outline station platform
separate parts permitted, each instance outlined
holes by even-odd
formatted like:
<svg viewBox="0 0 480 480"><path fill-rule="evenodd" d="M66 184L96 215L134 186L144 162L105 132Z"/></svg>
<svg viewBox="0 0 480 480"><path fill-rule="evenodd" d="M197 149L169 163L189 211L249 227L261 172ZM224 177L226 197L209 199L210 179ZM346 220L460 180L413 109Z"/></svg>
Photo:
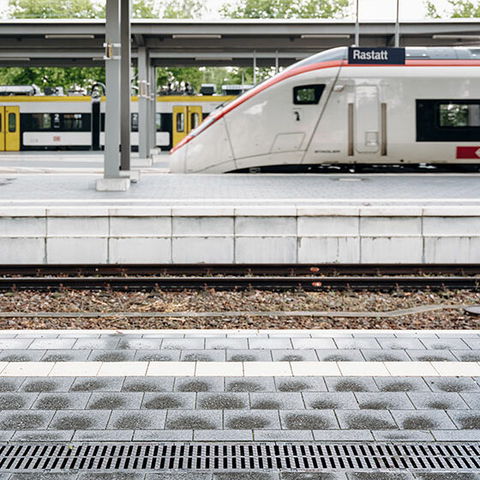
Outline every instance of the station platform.
<svg viewBox="0 0 480 480"><path fill-rule="evenodd" d="M9 264L224 263L248 264L257 263L480 263L480 174L360 175L179 175L147 173L126 192L95 192L96 174L0 174L0 263Z"/></svg>
<svg viewBox="0 0 480 480"><path fill-rule="evenodd" d="M480 333L473 331L327 330L262 330L12 331L0 331L0 448L6 461L0 463L0 479L24 479L243 480L412 480L480 479L478 456L480 437ZM170 444L181 446L252 446L255 463L233 464L178 464L178 459L152 469L150 461L134 463L142 448ZM51 465L49 471L36 472L26 460L34 450L2 449L11 444L25 449L32 444L55 460L56 450L66 446L74 458L80 446L94 445L87 457L93 461L87 469L62 470L62 462ZM104 445L135 446L129 452L130 464L116 472L98 461ZM267 454L276 445L303 448L302 464L287 463L277 454L280 463L260 464L257 457ZM322 458L321 451L308 448L319 445L330 448L326 465L312 468L311 458ZM356 453L358 459L351 463L346 459L355 446L368 449ZM17 470L12 468L14 455L25 455ZM376 448L384 448L384 459L375 464ZM385 463L385 457L395 457L397 462Z"/></svg>

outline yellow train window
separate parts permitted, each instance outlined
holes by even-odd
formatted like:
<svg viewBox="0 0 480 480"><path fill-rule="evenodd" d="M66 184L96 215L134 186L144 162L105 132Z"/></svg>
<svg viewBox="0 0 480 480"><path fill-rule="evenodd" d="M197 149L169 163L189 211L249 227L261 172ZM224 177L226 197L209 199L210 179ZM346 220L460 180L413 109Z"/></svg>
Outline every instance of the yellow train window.
<svg viewBox="0 0 480 480"><path fill-rule="evenodd" d="M9 113L8 116L8 131L11 133L16 132L16 114L14 113Z"/></svg>
<svg viewBox="0 0 480 480"><path fill-rule="evenodd" d="M199 124L199 114L197 113L191 113L191 129L195 129Z"/></svg>
<svg viewBox="0 0 480 480"><path fill-rule="evenodd" d="M176 127L177 132L184 132L185 128L185 122L184 113L177 113L176 120Z"/></svg>

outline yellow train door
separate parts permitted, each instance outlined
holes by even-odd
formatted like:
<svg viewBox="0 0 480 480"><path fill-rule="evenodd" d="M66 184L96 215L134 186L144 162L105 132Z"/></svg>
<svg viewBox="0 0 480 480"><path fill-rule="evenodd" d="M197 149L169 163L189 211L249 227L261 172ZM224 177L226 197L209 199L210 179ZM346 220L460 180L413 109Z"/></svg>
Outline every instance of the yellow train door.
<svg viewBox="0 0 480 480"><path fill-rule="evenodd" d="M5 107L1 106L0 107L0 151L5 151L5 123Z"/></svg>
<svg viewBox="0 0 480 480"><path fill-rule="evenodd" d="M5 143L5 151L20 151L20 110L18 106L6 106L5 109L4 129Z"/></svg>
<svg viewBox="0 0 480 480"><path fill-rule="evenodd" d="M202 107L200 106L189 106L188 108L187 106L188 120L188 129L187 133L189 133L194 129L201 123L202 119Z"/></svg>
<svg viewBox="0 0 480 480"><path fill-rule="evenodd" d="M172 146L176 146L187 134L188 122L187 114L188 114L186 106L174 106L173 109L172 127L173 135L173 139Z"/></svg>

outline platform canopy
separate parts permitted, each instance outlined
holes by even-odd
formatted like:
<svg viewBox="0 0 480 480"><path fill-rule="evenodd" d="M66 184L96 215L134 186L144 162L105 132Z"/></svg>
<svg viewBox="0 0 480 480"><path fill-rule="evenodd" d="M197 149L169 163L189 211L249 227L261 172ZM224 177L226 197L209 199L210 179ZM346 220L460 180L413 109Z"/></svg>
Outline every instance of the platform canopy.
<svg viewBox="0 0 480 480"><path fill-rule="evenodd" d="M132 25L132 56L136 58L139 48L145 47L154 66L251 66L253 56L258 66L274 65L277 60L280 65L288 65L313 53L336 46L350 45L354 43L355 25L353 21L313 20L220 20L216 21L156 20L133 20ZM25 20L5 20L0 23L0 66L103 66L105 31L105 20L49 20L29 19ZM401 46L431 46L480 45L480 19L454 19L407 22L400 25ZM360 45L371 46L394 46L395 22L367 22L360 25Z"/></svg>

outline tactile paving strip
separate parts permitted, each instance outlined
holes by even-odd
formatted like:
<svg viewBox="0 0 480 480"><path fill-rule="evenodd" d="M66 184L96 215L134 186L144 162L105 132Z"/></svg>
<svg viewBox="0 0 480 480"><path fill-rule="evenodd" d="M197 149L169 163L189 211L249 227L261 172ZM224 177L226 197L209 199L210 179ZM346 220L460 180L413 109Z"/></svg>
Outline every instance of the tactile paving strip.
<svg viewBox="0 0 480 480"><path fill-rule="evenodd" d="M122 444L94 443L85 443L73 445L49 443L12 444L0 445L0 472L41 472L104 471L269 471L384 471L475 472L480 471L480 443L399 443L395 444L381 443L364 444L346 443L247 443L241 444L223 443L126 443Z"/></svg>

